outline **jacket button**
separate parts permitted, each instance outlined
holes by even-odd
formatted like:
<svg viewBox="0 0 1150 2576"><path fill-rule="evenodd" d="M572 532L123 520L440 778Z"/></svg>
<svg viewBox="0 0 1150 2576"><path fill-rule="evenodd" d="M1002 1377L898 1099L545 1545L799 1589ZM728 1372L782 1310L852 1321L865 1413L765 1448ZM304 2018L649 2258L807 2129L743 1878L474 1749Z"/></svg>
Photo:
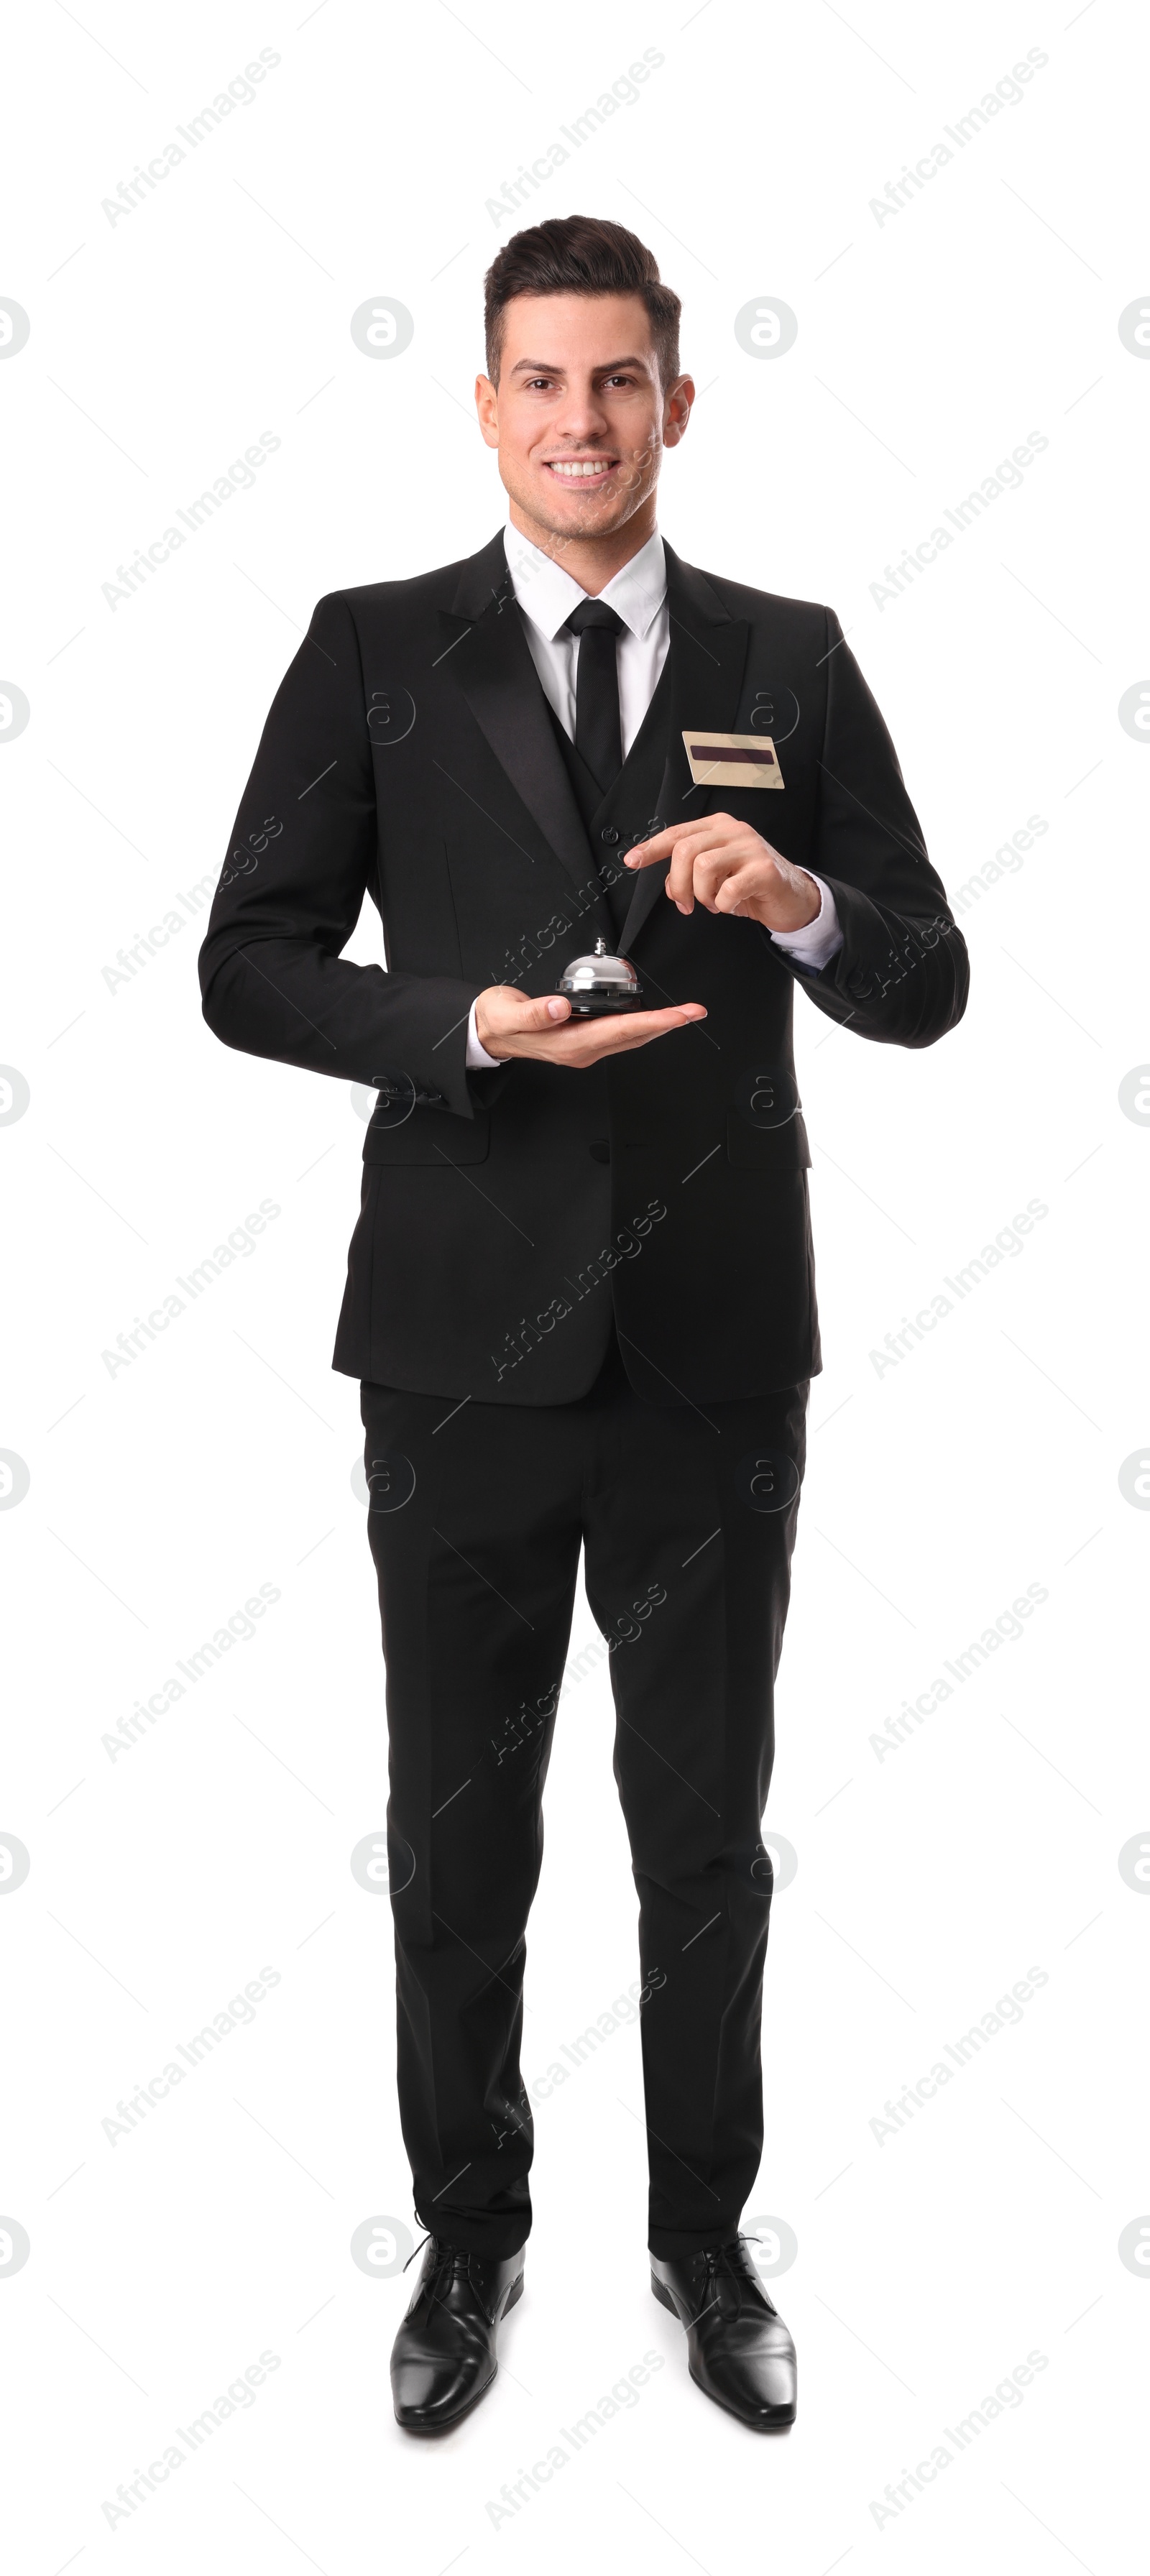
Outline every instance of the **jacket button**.
<svg viewBox="0 0 1150 2576"><path fill-rule="evenodd" d="M614 846L618 841L620 836L617 828L612 825L607 825L601 828L600 836L603 843L609 846Z"/></svg>
<svg viewBox="0 0 1150 2576"><path fill-rule="evenodd" d="M589 1146L589 1153L596 1161L605 1164L610 1163L610 1143L608 1138L593 1140Z"/></svg>

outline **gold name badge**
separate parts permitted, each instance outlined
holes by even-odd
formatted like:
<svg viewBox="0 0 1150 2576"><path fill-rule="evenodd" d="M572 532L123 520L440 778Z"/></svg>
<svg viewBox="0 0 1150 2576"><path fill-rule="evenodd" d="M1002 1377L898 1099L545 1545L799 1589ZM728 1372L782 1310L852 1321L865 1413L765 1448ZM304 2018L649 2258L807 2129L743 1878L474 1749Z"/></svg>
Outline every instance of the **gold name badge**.
<svg viewBox="0 0 1150 2576"><path fill-rule="evenodd" d="M682 736L694 784L715 788L782 789L784 784L776 752L770 737L760 734L744 736L701 729L686 729Z"/></svg>

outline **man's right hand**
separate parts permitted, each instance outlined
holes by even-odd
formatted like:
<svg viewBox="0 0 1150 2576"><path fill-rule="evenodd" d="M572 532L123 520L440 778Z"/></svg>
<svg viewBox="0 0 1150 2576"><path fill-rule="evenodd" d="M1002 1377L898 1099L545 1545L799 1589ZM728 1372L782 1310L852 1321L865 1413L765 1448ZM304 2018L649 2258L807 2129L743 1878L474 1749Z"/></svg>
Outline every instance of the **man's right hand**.
<svg viewBox="0 0 1150 2576"><path fill-rule="evenodd" d="M482 991L475 1003L476 1037L489 1055L499 1059L521 1057L580 1070L610 1055L641 1047L658 1037L707 1017L705 1005L686 1003L656 1011L615 1013L589 1018L572 1018L570 1002L557 994L534 999L515 987L497 986Z"/></svg>

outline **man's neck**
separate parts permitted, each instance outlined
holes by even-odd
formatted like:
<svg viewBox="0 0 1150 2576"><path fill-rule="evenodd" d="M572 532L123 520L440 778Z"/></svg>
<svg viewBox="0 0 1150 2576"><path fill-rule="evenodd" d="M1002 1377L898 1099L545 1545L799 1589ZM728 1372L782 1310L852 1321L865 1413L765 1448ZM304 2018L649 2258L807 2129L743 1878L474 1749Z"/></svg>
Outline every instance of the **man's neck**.
<svg viewBox="0 0 1150 2576"><path fill-rule="evenodd" d="M641 551L656 530L656 500L654 492L625 524L598 538L583 538L556 533L524 512L513 499L509 503L509 517L513 528L572 577L589 596L598 596L614 576Z"/></svg>

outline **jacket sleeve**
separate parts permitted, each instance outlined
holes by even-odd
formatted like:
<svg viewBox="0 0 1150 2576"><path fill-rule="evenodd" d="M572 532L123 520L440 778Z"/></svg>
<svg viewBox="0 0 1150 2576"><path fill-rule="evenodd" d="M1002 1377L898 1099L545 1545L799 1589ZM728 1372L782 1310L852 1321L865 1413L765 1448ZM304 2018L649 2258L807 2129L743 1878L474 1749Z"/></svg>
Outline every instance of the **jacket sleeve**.
<svg viewBox="0 0 1150 2576"><path fill-rule="evenodd" d="M940 879L931 865L889 733L833 612L827 611L827 705L811 868L832 887L844 945L820 973L805 972L777 948L773 953L827 1015L872 1040L919 1048L931 1044L962 1019L970 979L965 942L950 913Z"/></svg>
<svg viewBox="0 0 1150 2576"><path fill-rule="evenodd" d="M349 1081L375 1086L473 1118L475 1094L465 1063L468 1012L481 985L451 978L412 975L342 960L377 866L377 812L358 641L347 601L333 594L318 603L305 639L275 697L235 822L199 959L203 1014L210 1028L228 1046Z"/></svg>

